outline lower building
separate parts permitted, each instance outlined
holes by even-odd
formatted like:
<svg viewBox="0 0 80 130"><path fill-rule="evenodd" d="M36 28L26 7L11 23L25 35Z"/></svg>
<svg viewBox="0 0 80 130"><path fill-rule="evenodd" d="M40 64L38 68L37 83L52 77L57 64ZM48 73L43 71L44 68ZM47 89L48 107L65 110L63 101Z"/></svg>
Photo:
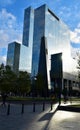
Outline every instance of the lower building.
<svg viewBox="0 0 80 130"><path fill-rule="evenodd" d="M76 74L72 74L68 72L64 72L63 69L64 64L62 58L62 53L59 53L51 55L51 67L50 76L52 89L53 91L57 89L55 88L59 88L63 90L66 89L67 91L67 96L74 95L72 96L77 95L75 96L79 95L80 92L78 79ZM63 87L60 87L61 86Z"/></svg>
<svg viewBox="0 0 80 130"><path fill-rule="evenodd" d="M20 44L14 41L15 42L13 42L9 44L8 45L7 59L7 63L6 64L10 66L12 70L16 73L19 71L25 71L29 72L29 66L28 62L29 56L27 56L28 51L26 50L28 50L26 46Z"/></svg>
<svg viewBox="0 0 80 130"><path fill-rule="evenodd" d="M19 64L20 52L20 44L14 41L15 42L13 42L9 44L8 45L7 59L7 63L5 63L11 67L11 70L14 70L12 71L17 72L19 68Z"/></svg>

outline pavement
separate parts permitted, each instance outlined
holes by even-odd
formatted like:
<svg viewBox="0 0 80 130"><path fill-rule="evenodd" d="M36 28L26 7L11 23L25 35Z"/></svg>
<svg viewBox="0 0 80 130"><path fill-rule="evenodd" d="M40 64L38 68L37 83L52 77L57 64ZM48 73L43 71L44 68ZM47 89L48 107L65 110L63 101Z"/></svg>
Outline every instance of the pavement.
<svg viewBox="0 0 80 130"><path fill-rule="evenodd" d="M10 107L10 113L11 114L7 115L8 105L7 103L6 106L4 106L0 104L0 130L80 130L80 113L65 111L61 110L57 110L57 108L58 104L54 104L51 111L51 104L45 104L45 109L43 112L43 105L39 104L36 104L35 108L35 112L33 112L33 104L29 104L24 106L24 110L23 114L21 114L22 110L22 105L18 104L11 104Z"/></svg>

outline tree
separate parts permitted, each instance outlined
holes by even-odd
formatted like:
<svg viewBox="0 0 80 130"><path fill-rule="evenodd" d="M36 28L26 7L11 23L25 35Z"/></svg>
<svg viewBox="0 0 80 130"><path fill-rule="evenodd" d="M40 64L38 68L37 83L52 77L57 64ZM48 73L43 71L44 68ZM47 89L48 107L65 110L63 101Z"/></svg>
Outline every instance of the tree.
<svg viewBox="0 0 80 130"><path fill-rule="evenodd" d="M31 86L30 75L26 72L20 71L17 78L17 82L16 86L17 88L17 92L22 95L29 94L31 90Z"/></svg>
<svg viewBox="0 0 80 130"><path fill-rule="evenodd" d="M40 74L39 73L36 77L35 84L37 95L42 96L44 96L44 90L45 92L44 87L45 87L44 84L44 80L42 75Z"/></svg>
<svg viewBox="0 0 80 130"><path fill-rule="evenodd" d="M21 71L16 74L11 70L10 66L6 65L8 66L1 65L0 68L0 91L2 95L5 94L10 94L10 92L16 95L16 94L23 95L26 93L27 95L29 93L31 89L30 84L30 76L27 72L23 72Z"/></svg>
<svg viewBox="0 0 80 130"><path fill-rule="evenodd" d="M11 72L11 68L7 65L8 66L3 66L5 65L1 64L0 69L0 91L2 96L3 104L5 104L5 101L7 96L11 91L12 93L13 88L12 90L13 87L12 87L14 83L14 81L15 81L17 76L16 75L12 70Z"/></svg>
<svg viewBox="0 0 80 130"><path fill-rule="evenodd" d="M1 67L0 68L1 71L0 76L0 89L1 93L10 93L8 92L12 91L12 87L14 82L15 81L17 76L11 69L8 65L6 66L3 67L5 68Z"/></svg>

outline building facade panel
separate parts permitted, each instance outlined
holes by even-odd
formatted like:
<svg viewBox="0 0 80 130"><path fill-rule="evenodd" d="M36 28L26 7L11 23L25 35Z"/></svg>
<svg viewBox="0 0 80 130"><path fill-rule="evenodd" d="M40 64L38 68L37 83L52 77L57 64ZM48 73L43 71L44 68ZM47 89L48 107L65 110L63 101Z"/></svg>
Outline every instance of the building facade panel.
<svg viewBox="0 0 80 130"><path fill-rule="evenodd" d="M31 61L30 63L31 59L31 58L29 54L30 54L30 52L29 48L23 45L21 45L20 48L20 52L19 65L19 70L24 71L28 71L26 72L31 73Z"/></svg>
<svg viewBox="0 0 80 130"><path fill-rule="evenodd" d="M25 49L24 49L25 52L26 56L27 66L25 63L28 72L31 73L32 61L32 54L33 40L33 35L34 21L34 9L31 8L33 7L30 7L26 9L25 8L24 21L23 35L23 39L22 44L25 46L26 46L26 47L26 51L25 50ZM21 48L21 56L22 58L22 52L23 52ZM21 47L24 48L25 47Z"/></svg>
<svg viewBox="0 0 80 130"><path fill-rule="evenodd" d="M66 24L61 21L46 5L44 5L40 7L36 9L35 8L34 23L34 27L33 44L33 49L32 66L32 76L37 75L39 66L40 50L41 39L43 36L46 37L47 41L47 46L48 58L47 62L48 78L48 85L50 89L51 83L50 78L51 62L51 55L53 54L62 53L62 57L60 58L62 58L63 66L62 65L63 76L64 78L64 73L71 73L71 74L73 73L74 63L74 62L71 56L71 52L70 39L70 31Z"/></svg>
<svg viewBox="0 0 80 130"><path fill-rule="evenodd" d="M44 5L40 7L36 9L35 8L34 17L34 28L33 43L33 47L32 62L32 76L37 75L38 72L39 62L40 51L41 39L44 35L45 29L45 7L47 6Z"/></svg>

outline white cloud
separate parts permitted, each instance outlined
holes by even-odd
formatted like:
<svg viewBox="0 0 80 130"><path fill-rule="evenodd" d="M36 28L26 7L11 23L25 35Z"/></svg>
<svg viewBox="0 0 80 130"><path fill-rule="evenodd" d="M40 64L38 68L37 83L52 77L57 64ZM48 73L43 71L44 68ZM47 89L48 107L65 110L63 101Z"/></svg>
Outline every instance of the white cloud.
<svg viewBox="0 0 80 130"><path fill-rule="evenodd" d="M22 36L22 30L21 29L23 28L19 28L23 26L22 25L18 25L16 17L12 14L8 12L7 11L6 9L2 9L2 11L0 13L0 26L1 24L0 29L0 47L7 47L9 42L11 42L15 40L21 42Z"/></svg>
<svg viewBox="0 0 80 130"><path fill-rule="evenodd" d="M14 3L16 1L14 0L0 0L0 5L2 6L6 6Z"/></svg>
<svg viewBox="0 0 80 130"><path fill-rule="evenodd" d="M60 8L59 15L62 19L63 16L63 19L67 19L68 18L72 15L71 8L70 7L66 7L64 6ZM65 14L66 14L66 15L65 16Z"/></svg>
<svg viewBox="0 0 80 130"><path fill-rule="evenodd" d="M54 37L50 32L48 36L51 38L55 38Z"/></svg>
<svg viewBox="0 0 80 130"><path fill-rule="evenodd" d="M0 64L4 63L5 65L6 63L6 56L0 56Z"/></svg>
<svg viewBox="0 0 80 130"><path fill-rule="evenodd" d="M75 43L79 43L80 45L80 22L77 27L78 28L73 29L75 30L70 32L70 36L71 42Z"/></svg>
<svg viewBox="0 0 80 130"><path fill-rule="evenodd" d="M80 22L77 27L80 28Z"/></svg>
<svg viewBox="0 0 80 130"><path fill-rule="evenodd" d="M8 13L6 9L2 9L2 11L0 13L0 26L1 24L0 29L0 48L7 48L9 43L15 41L19 42L20 44L22 41L22 24L18 24L17 19L14 15L9 12ZM6 54L3 58L3 56L0 56L0 62L3 62L1 61L5 62L6 58L5 59L6 56Z"/></svg>
<svg viewBox="0 0 80 130"><path fill-rule="evenodd" d="M9 36L8 35L5 31L6 30L0 30L0 46L2 42L3 43L4 43L9 40Z"/></svg>
<svg viewBox="0 0 80 130"><path fill-rule="evenodd" d="M76 24L80 21L80 13L79 4L80 2L76 2L76 0L72 3L71 2L67 5L69 6L65 5L64 3L62 7L61 5L57 11L59 17L66 23L67 23L67 24L71 29L75 28ZM80 25L79 24L79 26L80 26Z"/></svg>
<svg viewBox="0 0 80 130"><path fill-rule="evenodd" d="M2 26L0 28L5 29L12 28L16 23L16 17L12 14L6 11L6 9L2 9L2 11L0 13L0 23Z"/></svg>
<svg viewBox="0 0 80 130"><path fill-rule="evenodd" d="M0 13L0 17L4 18L2 19L9 18L15 20L17 18L15 16L8 12L7 12L5 8L4 7Z"/></svg>
<svg viewBox="0 0 80 130"><path fill-rule="evenodd" d="M80 48L75 48L71 46L71 53L72 57L76 59L77 57L77 53L80 53Z"/></svg>

